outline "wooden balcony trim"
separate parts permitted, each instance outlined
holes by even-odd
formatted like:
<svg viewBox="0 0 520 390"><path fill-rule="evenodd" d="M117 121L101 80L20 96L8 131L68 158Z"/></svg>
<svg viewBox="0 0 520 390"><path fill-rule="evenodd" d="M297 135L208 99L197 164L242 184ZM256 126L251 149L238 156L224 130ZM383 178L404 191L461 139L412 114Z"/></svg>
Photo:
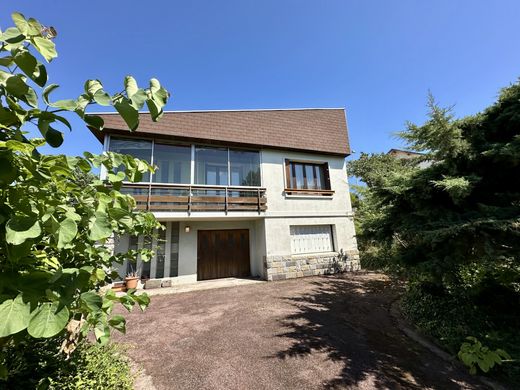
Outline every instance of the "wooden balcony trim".
<svg viewBox="0 0 520 390"><path fill-rule="evenodd" d="M221 186L199 185L140 183L133 183L123 182L123 189L138 188L144 190L139 194L131 194L137 202L137 208L141 210L154 211L186 211L190 213L193 211L223 211L226 213L229 211L257 211L259 214L267 209L267 200L265 196L265 188L244 186ZM177 195L169 194L153 194L157 189L174 190L179 190L185 193ZM209 195L202 195L196 192L200 191L215 192ZM242 193L247 193L248 196L235 196Z"/></svg>

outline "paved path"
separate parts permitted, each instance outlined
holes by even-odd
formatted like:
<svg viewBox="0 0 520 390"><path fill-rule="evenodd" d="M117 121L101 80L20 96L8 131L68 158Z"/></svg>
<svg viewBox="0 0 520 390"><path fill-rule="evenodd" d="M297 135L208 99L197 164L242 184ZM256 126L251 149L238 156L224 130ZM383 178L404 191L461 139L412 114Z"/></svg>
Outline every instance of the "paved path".
<svg viewBox="0 0 520 390"><path fill-rule="evenodd" d="M390 303L398 296L398 290L383 274L351 274L338 277L317 277L152 297L152 306L144 313L135 312L128 316L127 335L118 337L119 342L132 344L128 354L143 367L157 389L313 389L336 388L363 389L441 389L480 388L470 376L433 355L405 336L397 329L389 312Z"/></svg>

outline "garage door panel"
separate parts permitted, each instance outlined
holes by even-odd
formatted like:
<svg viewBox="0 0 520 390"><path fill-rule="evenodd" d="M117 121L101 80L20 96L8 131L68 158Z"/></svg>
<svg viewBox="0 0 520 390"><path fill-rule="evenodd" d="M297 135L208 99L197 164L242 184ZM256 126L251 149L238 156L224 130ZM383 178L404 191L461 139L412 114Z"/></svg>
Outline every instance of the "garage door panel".
<svg viewBox="0 0 520 390"><path fill-rule="evenodd" d="M249 231L245 229L237 230L198 230L197 265L197 270L198 280L202 280L229 277L250 277L249 241Z"/></svg>

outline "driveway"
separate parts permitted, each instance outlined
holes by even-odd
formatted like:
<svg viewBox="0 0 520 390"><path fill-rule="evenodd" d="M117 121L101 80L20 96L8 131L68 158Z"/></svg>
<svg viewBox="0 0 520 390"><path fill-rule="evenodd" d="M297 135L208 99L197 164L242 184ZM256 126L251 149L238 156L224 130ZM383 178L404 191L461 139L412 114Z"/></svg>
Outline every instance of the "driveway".
<svg viewBox="0 0 520 390"><path fill-rule="evenodd" d="M480 388L470 376L438 358L405 336L397 329L389 312L390 305L399 294L399 288L382 275L370 273L300 279L153 297L149 309L144 313L134 312L128 316L127 335L116 337L119 342L131 344L128 353L151 377L157 389L310 389L335 388L364 389L441 389Z"/></svg>

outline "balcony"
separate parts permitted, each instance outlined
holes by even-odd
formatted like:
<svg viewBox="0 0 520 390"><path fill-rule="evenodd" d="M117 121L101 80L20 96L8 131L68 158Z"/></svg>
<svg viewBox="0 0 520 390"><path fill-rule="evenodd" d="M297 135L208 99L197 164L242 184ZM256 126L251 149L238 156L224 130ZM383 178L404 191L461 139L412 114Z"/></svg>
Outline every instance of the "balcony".
<svg viewBox="0 0 520 390"><path fill-rule="evenodd" d="M121 192L131 194L136 200L138 209L154 212L187 212L222 211L226 213L237 211L251 211L260 213L267 210L267 201L265 195L265 188L255 187L246 187L198 185L139 183L124 183Z"/></svg>

